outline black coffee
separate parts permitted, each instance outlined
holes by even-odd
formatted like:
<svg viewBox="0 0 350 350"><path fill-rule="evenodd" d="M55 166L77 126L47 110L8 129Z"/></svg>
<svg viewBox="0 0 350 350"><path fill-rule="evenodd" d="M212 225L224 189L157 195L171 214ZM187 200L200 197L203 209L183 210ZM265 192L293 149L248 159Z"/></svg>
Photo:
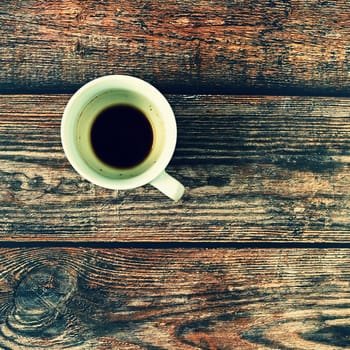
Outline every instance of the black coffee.
<svg viewBox="0 0 350 350"><path fill-rule="evenodd" d="M91 141L93 149L97 157L103 162L113 167L120 168L128 168L133 167L141 163L148 155L152 147L153 139L153 133L151 125L147 118L140 110L128 105L116 105L107 108L100 113L96 118L91 129Z"/></svg>

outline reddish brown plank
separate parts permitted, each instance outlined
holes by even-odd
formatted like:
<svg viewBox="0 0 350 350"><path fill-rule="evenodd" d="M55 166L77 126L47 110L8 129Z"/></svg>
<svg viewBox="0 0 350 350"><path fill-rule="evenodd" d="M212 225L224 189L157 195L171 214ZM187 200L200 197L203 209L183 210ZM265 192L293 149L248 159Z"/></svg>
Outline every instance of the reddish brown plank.
<svg viewBox="0 0 350 350"><path fill-rule="evenodd" d="M78 1L59 0L41 1L26 0L22 1L2 1L0 5L0 92L53 92L71 91L92 78L107 74L124 73L140 76L169 91L244 92L268 91L276 93L349 94L349 72L350 11L347 0L336 1L266 0L214 1L207 0L159 1L100 1L96 0Z"/></svg>
<svg viewBox="0 0 350 350"><path fill-rule="evenodd" d="M188 249L109 249L35 248L7 249L1 248L0 253L0 345L2 349L42 349L46 348L65 349L187 349L304 349L336 350L349 347L350 312L349 305L349 250L271 249L250 249L238 250L216 249L198 250Z"/></svg>
<svg viewBox="0 0 350 350"><path fill-rule="evenodd" d="M0 199L0 240L135 241L263 242L349 242L350 206L348 191L350 183L350 100L343 98L324 98L181 95L168 95L177 116L179 138L176 152L168 170L186 185L186 193L182 201L174 203L152 187L148 186L128 191L115 192L97 187L83 180L70 166L64 155L59 139L61 114L69 95L2 95L0 99Z"/></svg>

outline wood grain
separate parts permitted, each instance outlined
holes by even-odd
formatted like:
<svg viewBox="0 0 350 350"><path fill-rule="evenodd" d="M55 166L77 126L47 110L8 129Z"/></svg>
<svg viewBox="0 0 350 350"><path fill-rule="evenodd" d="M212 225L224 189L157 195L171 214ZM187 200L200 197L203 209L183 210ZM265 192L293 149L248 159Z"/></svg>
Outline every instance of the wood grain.
<svg viewBox="0 0 350 350"><path fill-rule="evenodd" d="M179 138L176 152L168 170L186 186L185 198L178 203L173 203L150 185L133 190L116 192L95 186L82 179L72 168L64 156L59 137L61 115L69 95L2 95L0 99L0 157L1 161L0 180L0 239L22 241L50 240L77 241L134 241L259 242L350 242L350 206L348 190L350 185L350 99L343 98L180 95L168 95L177 116Z"/></svg>
<svg viewBox="0 0 350 350"><path fill-rule="evenodd" d="M188 350L269 350L334 350L350 348L350 310L349 305L350 247L350 98L350 78L349 73L350 11L348 1L254 0L189 0L175 1L22 0L0 2L0 164L0 348L6 350L46 349L101 350L183 349ZM59 138L61 115L70 93L92 78L108 74L129 74L142 77L167 93L178 120L178 146L168 170L187 187L183 201L174 204L150 185L129 191L110 191L90 184L74 172L64 155ZM339 97L297 97L316 95Z"/></svg>
<svg viewBox="0 0 350 350"><path fill-rule="evenodd" d="M257 92L285 94L307 94L340 95L349 94L350 88L349 68L350 12L347 0L333 1L270 0L259 1L253 0L224 1L199 0L139 1L57 0L41 1L26 0L22 1L1 1L0 6L0 92L25 93L70 92L89 80L102 75L119 73L137 75L168 91L185 92L203 92L248 93Z"/></svg>
<svg viewBox="0 0 350 350"><path fill-rule="evenodd" d="M124 349L218 349L309 349L332 350L348 348L350 323L349 295L350 251L339 249L320 250L316 249L245 249L241 250L219 249L96 249L58 248L24 248L0 249L0 345L2 349Z"/></svg>

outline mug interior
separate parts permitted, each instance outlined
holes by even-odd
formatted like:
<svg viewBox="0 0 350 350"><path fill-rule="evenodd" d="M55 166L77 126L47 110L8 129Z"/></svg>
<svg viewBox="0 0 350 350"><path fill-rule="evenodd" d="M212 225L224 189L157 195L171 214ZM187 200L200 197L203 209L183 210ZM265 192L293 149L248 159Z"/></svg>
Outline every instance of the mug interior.
<svg viewBox="0 0 350 350"><path fill-rule="evenodd" d="M165 128L156 105L151 102L142 95L134 91L120 90L107 90L97 95L86 104L80 113L77 125L76 136L77 147L80 155L92 170L102 175L111 179L126 179L138 176L143 173L153 165L160 156L165 144ZM91 139L91 130L96 117L104 110L109 107L117 105L128 105L138 109L146 116L152 128L153 136L153 140L152 147L146 158L140 163L135 166L128 168L121 168L113 167L103 162L96 154L92 146ZM122 150L115 149L111 152L117 152Z"/></svg>

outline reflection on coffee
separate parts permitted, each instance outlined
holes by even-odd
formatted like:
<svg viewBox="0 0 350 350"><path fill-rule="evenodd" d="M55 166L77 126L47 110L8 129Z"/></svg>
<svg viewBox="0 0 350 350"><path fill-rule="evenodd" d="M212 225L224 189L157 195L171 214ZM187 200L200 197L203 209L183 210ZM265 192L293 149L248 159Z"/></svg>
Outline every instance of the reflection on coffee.
<svg viewBox="0 0 350 350"><path fill-rule="evenodd" d="M150 123L144 113L134 107L127 105L115 105L107 108L97 115L91 129L91 141L92 147L96 155L101 161L110 166L124 169L136 166L146 159L151 150L153 142L153 131Z"/></svg>

